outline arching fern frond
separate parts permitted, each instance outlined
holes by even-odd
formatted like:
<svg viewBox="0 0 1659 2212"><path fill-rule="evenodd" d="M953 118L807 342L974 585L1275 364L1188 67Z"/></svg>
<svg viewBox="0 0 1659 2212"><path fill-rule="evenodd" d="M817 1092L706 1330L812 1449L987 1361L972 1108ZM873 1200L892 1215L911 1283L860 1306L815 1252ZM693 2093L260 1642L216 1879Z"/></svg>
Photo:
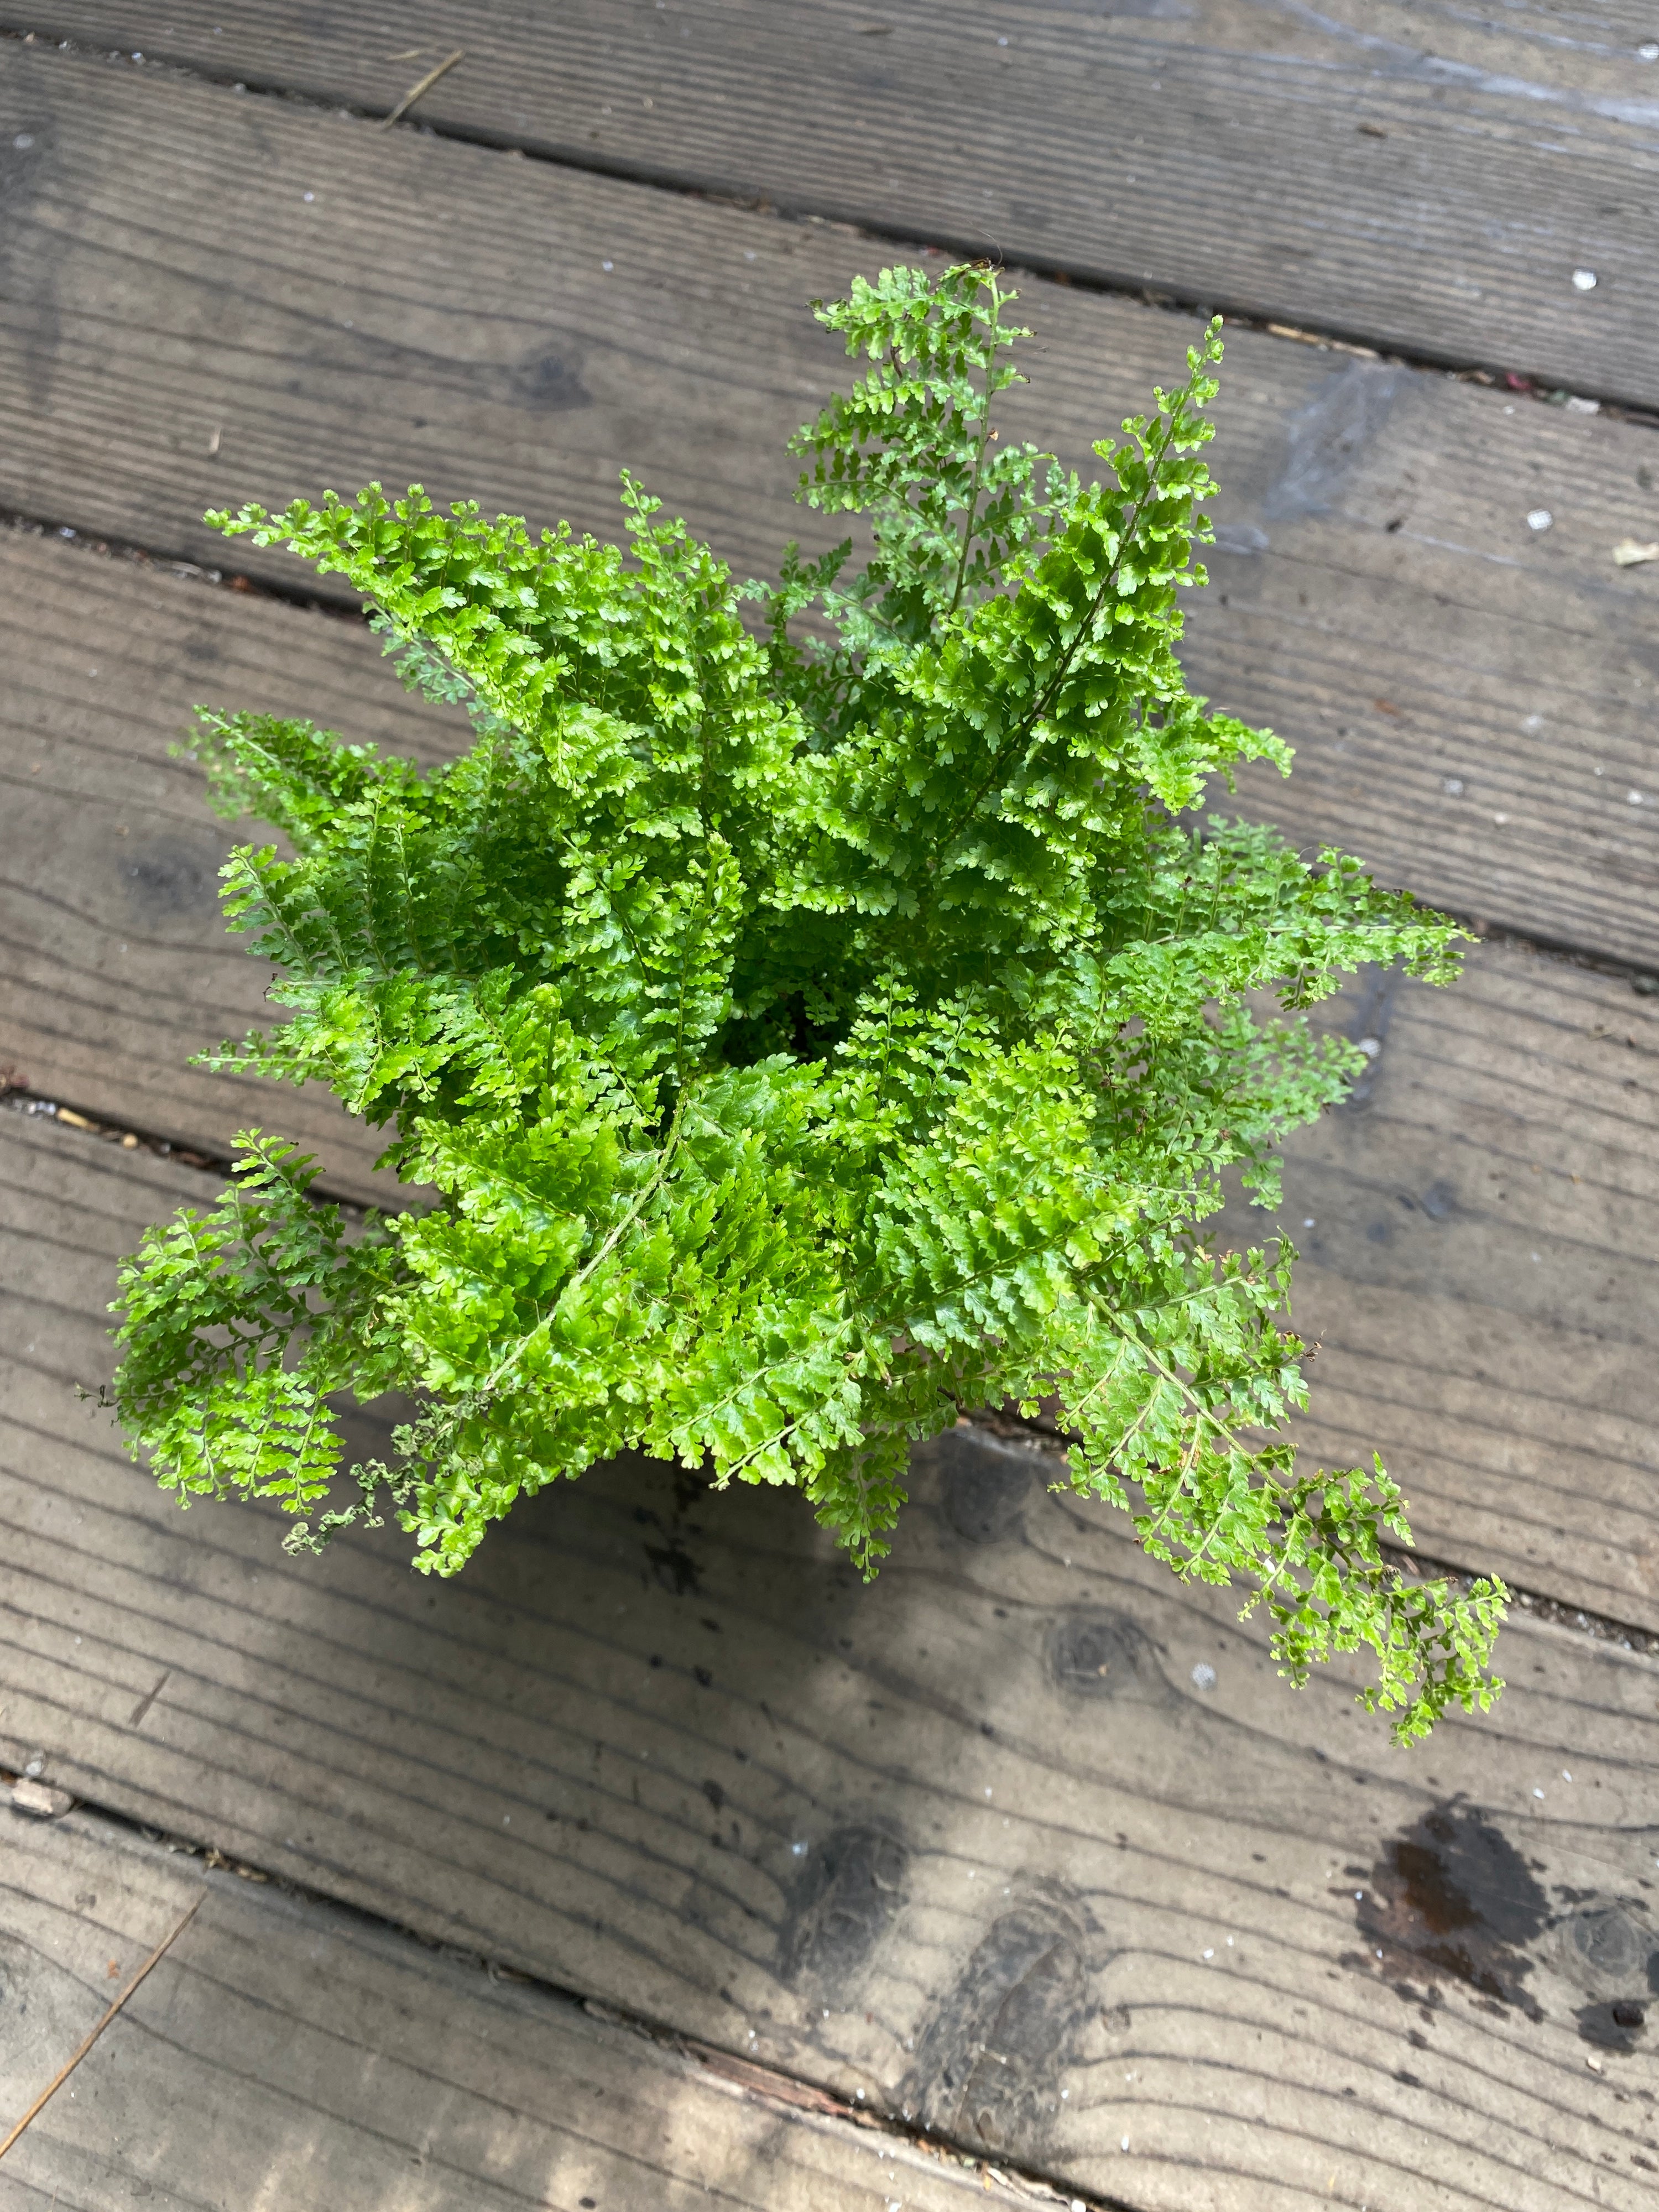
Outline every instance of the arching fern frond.
<svg viewBox="0 0 1659 2212"><path fill-rule="evenodd" d="M867 1571L888 1547L911 1447L977 1405L1058 1400L1071 1430L1073 1487L1127 1516L1151 1554L1266 1607L1284 1671L1364 1647L1398 1736L1419 1736L1449 1703L1483 1708L1503 1588L1407 1583L1384 1547L1408 1541L1402 1498L1383 1470L1302 1468L1283 1426L1305 1400L1286 1247L1218 1257L1204 1238L1229 1167L1271 1202L1280 1139L1341 1097L1359 1062L1353 1047L1310 1033L1303 1012L1365 963L1449 981L1458 933L1334 851L1309 861L1268 831L1194 812L1243 760L1291 764L1288 749L1190 693L1180 667L1181 592L1198 583L1218 327L1190 349L1182 386L1097 446L1097 482L998 432L1021 331L994 272L889 270L817 312L866 367L796 441L807 504L869 531L872 557L787 551L777 584L744 586L628 477L618 544L380 489L216 520L345 577L364 597L405 682L471 714L476 744L430 772L295 720L204 715L194 744L220 806L274 823L291 848L240 846L226 866L226 917L276 969L280 1024L209 1061L331 1086L387 1133L387 1159L422 1200L349 1233L288 1147L251 1133L222 1202L153 1231L123 1274L118 1409L133 1443L181 1493L276 1496L306 1544L392 1504L427 1569L453 1573L516 1499L629 1446L732 1480L793 1484ZM399 1389L416 1401L390 1464L346 1471L328 1400Z"/></svg>

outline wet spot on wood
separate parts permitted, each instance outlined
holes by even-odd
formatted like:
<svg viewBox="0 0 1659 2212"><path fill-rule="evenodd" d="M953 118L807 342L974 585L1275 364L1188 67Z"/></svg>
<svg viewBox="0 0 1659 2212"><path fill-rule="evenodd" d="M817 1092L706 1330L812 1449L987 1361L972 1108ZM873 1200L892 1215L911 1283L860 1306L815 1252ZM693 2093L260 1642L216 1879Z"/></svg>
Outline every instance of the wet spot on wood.
<svg viewBox="0 0 1659 2212"><path fill-rule="evenodd" d="M1226 521L1215 524L1215 546L1220 552L1249 556L1257 555L1269 550L1271 541L1268 534L1257 525L1239 521Z"/></svg>
<svg viewBox="0 0 1659 2212"><path fill-rule="evenodd" d="M659 1586L673 1595L700 1594L697 1565L676 1534L671 1534L665 1545L646 1544L644 1549L653 1578Z"/></svg>
<svg viewBox="0 0 1659 2212"><path fill-rule="evenodd" d="M1282 472L1263 501L1262 512L1270 520L1327 514L1338 505L1347 479L1385 425L1406 372L1394 368L1355 361L1322 380L1306 403L1291 415L1286 427L1288 450Z"/></svg>
<svg viewBox="0 0 1659 2212"><path fill-rule="evenodd" d="M539 412L565 411L591 405L592 398L575 368L556 354L549 353L522 365L512 373L510 390L513 399Z"/></svg>
<svg viewBox="0 0 1659 2212"><path fill-rule="evenodd" d="M1060 2106L1060 2080L1088 2011L1088 1929L1085 1914L1069 1899L1042 1895L1024 1900L994 1921L919 2041L915 2064L903 2100L928 2129L1008 2155L1035 2160L1050 2138Z"/></svg>
<svg viewBox="0 0 1659 2212"><path fill-rule="evenodd" d="M157 836L125 860L120 872L130 903L149 918L213 912L218 906L219 868L224 855L224 840L191 842L179 837Z"/></svg>
<svg viewBox="0 0 1659 2212"><path fill-rule="evenodd" d="M1355 1013L1345 1030L1352 1041L1367 1047L1366 1065L1337 1110L1361 1114L1370 1109L1386 1053L1389 1030L1402 979L1402 971L1398 964L1386 968L1370 963L1359 970Z"/></svg>
<svg viewBox="0 0 1659 2212"><path fill-rule="evenodd" d="M1618 1904L1600 1903L1585 1905L1568 1915L1560 1927L1561 1964L1570 1977L1591 1996L1611 1996L1643 1985L1646 1980L1650 1955L1656 1955L1652 1937Z"/></svg>
<svg viewBox="0 0 1659 2212"><path fill-rule="evenodd" d="M1380 1964L1389 1975L1431 1966L1503 2004L1515 2005L1538 2020L1542 2009L1523 1985L1535 1962L1525 1951L1549 1923L1548 1901L1519 1853L1486 1813L1453 1800L1433 1808L1390 1843L1356 1900L1356 1917L1367 1948L1362 1964Z"/></svg>
<svg viewBox="0 0 1659 2212"><path fill-rule="evenodd" d="M1431 1183L1421 1200L1422 1211L1431 1219L1440 1222L1449 1218L1456 1208L1456 1194L1454 1187L1446 1178L1439 1178Z"/></svg>
<svg viewBox="0 0 1659 2212"><path fill-rule="evenodd" d="M1574 2017L1580 2037L1600 2050L1631 2052L1645 2043L1646 2007L1630 1999L1585 2005L1576 2011Z"/></svg>
<svg viewBox="0 0 1659 2212"><path fill-rule="evenodd" d="M948 1431L918 1449L915 1464L933 1473L939 1482L945 1520L959 1536L974 1544L996 1542L1011 1534L1030 1494L1042 1455L1031 1448L1006 1443L986 1431L957 1428Z"/></svg>
<svg viewBox="0 0 1659 2212"><path fill-rule="evenodd" d="M1567 1978L1591 2001L1575 2009L1574 2019L1581 2038L1600 2050L1630 2051L1645 2045L1650 2000L1659 1993L1659 1942L1638 1916L1642 1908L1605 1900L1587 1904L1569 1913L1559 1926L1557 1960Z"/></svg>
<svg viewBox="0 0 1659 2212"><path fill-rule="evenodd" d="M786 1919L781 1946L784 1978L823 1996L843 1990L868 1958L902 1903L908 1854L890 1833L872 1827L853 1826L835 1832L809 1855Z"/></svg>
<svg viewBox="0 0 1659 2212"><path fill-rule="evenodd" d="M1050 1676L1058 1687L1070 1693L1091 1698L1115 1697L1133 1686L1155 1678L1159 1687L1164 1684L1142 1632L1130 1618L1107 1608L1080 1608L1060 1619L1049 1633L1046 1658Z"/></svg>

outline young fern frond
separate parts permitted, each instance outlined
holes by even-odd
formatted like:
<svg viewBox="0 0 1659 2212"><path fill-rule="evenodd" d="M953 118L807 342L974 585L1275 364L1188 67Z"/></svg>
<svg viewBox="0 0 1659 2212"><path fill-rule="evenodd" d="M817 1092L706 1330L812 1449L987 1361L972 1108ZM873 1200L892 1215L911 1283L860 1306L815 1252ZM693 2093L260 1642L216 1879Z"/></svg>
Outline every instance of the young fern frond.
<svg viewBox="0 0 1659 2212"><path fill-rule="evenodd" d="M1099 446L1096 483L1000 433L996 403L1017 378L1012 292L984 268L893 271L817 312L866 368L796 441L810 506L863 520L872 555L786 553L777 585L744 586L625 476L624 548L381 491L215 519L343 575L362 593L406 683L471 714L477 743L430 773L298 722L204 714L193 745L220 806L275 823L293 850L239 847L226 868L226 915L278 969L276 1029L210 1059L295 1080L318 1074L390 1138L386 1158L428 1199L348 1235L289 1149L252 1132L221 1206L152 1231L124 1273L117 1406L132 1443L180 1492L279 1497L303 1546L392 1505L428 1570L453 1573L515 1499L629 1446L733 1480L793 1484L867 1572L888 1548L910 1448L978 1405L1058 1400L1071 1429L1073 1486L1127 1512L1151 1554L1266 1607L1285 1673L1363 1645L1377 1662L1371 1701L1409 1741L1451 1703L1485 1707L1503 1588L1407 1583L1382 1547L1408 1541L1401 1494L1382 1470L1304 1470L1281 1431L1306 1396L1288 1313L1289 1248L1216 1257L1203 1238L1229 1167L1271 1204L1280 1139L1340 1097L1360 1063L1352 1046L1310 1033L1303 1011L1368 962L1449 981L1457 932L1333 851L1309 862L1267 830L1191 813L1239 762L1289 751L1188 691L1176 652L1202 520L1218 327L1189 352L1185 383ZM390 1465L342 1470L328 1398L399 1389L417 1401Z"/></svg>

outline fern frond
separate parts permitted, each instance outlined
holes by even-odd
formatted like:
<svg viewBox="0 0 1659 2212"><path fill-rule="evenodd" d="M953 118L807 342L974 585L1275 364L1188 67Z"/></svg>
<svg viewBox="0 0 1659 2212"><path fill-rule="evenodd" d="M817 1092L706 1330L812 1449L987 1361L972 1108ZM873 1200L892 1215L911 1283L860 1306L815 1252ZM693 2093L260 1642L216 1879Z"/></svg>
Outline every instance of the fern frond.
<svg viewBox="0 0 1659 2212"><path fill-rule="evenodd" d="M810 507L860 520L872 552L786 553L778 583L744 586L628 476L617 544L380 490L214 519L349 580L406 684L472 716L476 743L432 772L294 720L204 715L192 744L221 811L274 823L293 848L240 845L225 868L226 918L278 972L279 1024L208 1061L332 1086L354 1112L390 1129L386 1157L423 1203L349 1234L289 1149L250 1133L223 1201L151 1231L124 1272L117 1407L133 1444L180 1493L277 1496L306 1546L392 1507L428 1571L454 1573L517 1499L629 1446L735 1481L793 1484L867 1573L888 1547L910 1448L976 1405L1058 1397L1074 1431L1073 1486L1124 1513L1152 1555L1266 1606L1285 1673L1364 1646L1377 1666L1370 1698L1409 1741L1451 1703L1483 1707L1503 1589L1407 1583L1383 1546L1408 1540L1401 1498L1383 1471L1302 1469L1283 1430L1306 1395L1288 1316L1291 1252L1214 1257L1203 1237L1229 1168L1271 1203L1280 1139L1343 1095L1358 1054L1310 1030L1304 1011L1368 963L1450 981L1458 932L1334 850L1305 860L1271 832L1199 811L1240 762L1291 754L1186 687L1180 593L1200 582L1218 325L1188 351L1185 381L1098 446L1096 482L999 433L998 403L1018 377L1012 293L989 270L887 270L817 313L865 367L795 441ZM398 1389L416 1401L391 1463L345 1470L328 1400Z"/></svg>

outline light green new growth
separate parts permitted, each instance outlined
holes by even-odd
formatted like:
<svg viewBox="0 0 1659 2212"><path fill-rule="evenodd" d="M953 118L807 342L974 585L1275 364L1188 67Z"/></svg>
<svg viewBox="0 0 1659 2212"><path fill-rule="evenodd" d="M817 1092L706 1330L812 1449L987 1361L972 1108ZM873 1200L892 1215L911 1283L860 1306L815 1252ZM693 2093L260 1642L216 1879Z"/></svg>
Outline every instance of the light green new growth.
<svg viewBox="0 0 1659 2212"><path fill-rule="evenodd" d="M1276 1140L1340 1097L1360 1063L1347 1042L1310 1035L1301 1011L1364 962L1449 980L1455 930L1331 851L1310 865L1262 829L1182 820L1218 771L1288 750L1189 694L1174 654L1203 497L1217 328L1189 356L1187 383L1098 447L1103 481L1089 484L991 427L1018 337L995 276L967 266L938 277L896 269L818 313L869 368L797 441L812 507L866 518L872 557L786 558L780 586L744 586L624 476L625 549L407 495L213 518L347 576L374 605L407 680L471 706L478 737L467 756L429 775L302 723L204 714L198 748L222 811L280 824L296 857L241 847L228 864L227 915L278 969L286 1022L208 1064L331 1083L353 1111L393 1131L386 1159L441 1199L351 1231L307 1193L313 1169L283 1142L249 1132L224 1202L152 1231L124 1273L118 1413L165 1485L185 1493L269 1495L311 1516L343 1468L330 1395L415 1394L395 1466L352 1468L362 1498L294 1531L309 1544L390 1496L425 1568L452 1574L517 1498L629 1446L744 1481L794 1484L867 1572L888 1547L910 1447L975 1407L1059 1398L1076 1490L1129 1511L1145 1547L1184 1576L1241 1583L1269 1608L1280 1666L1297 1681L1330 1652L1370 1646L1400 1738L1420 1736L1450 1701L1486 1708L1503 1587L1403 1581L1379 1540L1408 1540L1399 1491L1382 1471L1301 1471L1277 1431L1306 1395L1285 1315L1291 1253L1215 1256L1199 1236L1230 1164L1271 1204ZM1282 1012L1265 1020L1246 1001L1271 986Z"/></svg>

